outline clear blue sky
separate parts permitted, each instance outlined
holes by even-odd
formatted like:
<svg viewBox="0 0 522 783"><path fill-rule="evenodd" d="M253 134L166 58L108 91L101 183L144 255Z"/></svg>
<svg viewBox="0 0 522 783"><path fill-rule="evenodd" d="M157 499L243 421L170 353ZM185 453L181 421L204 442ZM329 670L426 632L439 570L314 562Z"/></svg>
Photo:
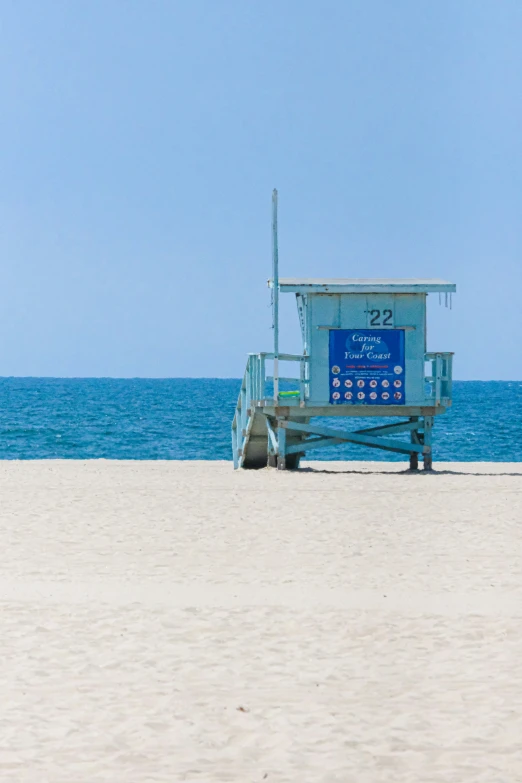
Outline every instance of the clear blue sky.
<svg viewBox="0 0 522 783"><path fill-rule="evenodd" d="M241 376L247 351L271 349L268 279L270 272L270 201L273 186L280 191L280 260L282 276L445 277L458 283L452 311L430 304L429 348L456 351L455 373L459 379L522 379L522 3L518 0L262 0L11 0L0 8L0 191L1 323L0 375L109 376ZM283 350L299 347L294 298L289 294L283 303Z"/></svg>

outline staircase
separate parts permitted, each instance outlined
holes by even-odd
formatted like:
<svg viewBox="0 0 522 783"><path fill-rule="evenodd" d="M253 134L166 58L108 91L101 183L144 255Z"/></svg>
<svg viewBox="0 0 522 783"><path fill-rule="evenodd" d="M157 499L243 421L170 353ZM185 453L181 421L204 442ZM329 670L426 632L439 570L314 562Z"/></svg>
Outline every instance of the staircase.
<svg viewBox="0 0 522 783"><path fill-rule="evenodd" d="M279 354L280 361L299 361L301 366L301 378L280 378L281 382L300 387L279 392L278 404L274 401L273 396L267 396L267 387L273 378L266 375L266 361L275 358L273 353L249 354L232 425L232 444L234 468L257 469L276 465L277 449L277 440L273 434L276 424L275 418L264 413L267 406L273 407L277 404L294 408L296 416L292 416L293 420L305 423L309 420L301 415L300 402L304 400L304 391L306 383L304 375L305 357L291 354ZM300 454L288 455L286 468L298 468ZM301 442L306 435L298 433L289 434L289 444Z"/></svg>

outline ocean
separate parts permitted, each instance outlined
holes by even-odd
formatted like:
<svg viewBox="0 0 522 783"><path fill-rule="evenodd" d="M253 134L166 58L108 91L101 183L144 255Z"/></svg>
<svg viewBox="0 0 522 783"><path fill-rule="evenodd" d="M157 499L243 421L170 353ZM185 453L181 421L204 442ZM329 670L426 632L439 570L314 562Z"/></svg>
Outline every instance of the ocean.
<svg viewBox="0 0 522 783"><path fill-rule="evenodd" d="M239 379L105 379L2 378L0 382L0 459L42 459L231 460L230 428L240 386ZM446 414L436 418L434 430L434 461L522 461L522 382L471 382L454 382L453 408ZM315 452L313 459L405 460L403 456L347 444ZM358 419L357 426L364 426L364 420Z"/></svg>

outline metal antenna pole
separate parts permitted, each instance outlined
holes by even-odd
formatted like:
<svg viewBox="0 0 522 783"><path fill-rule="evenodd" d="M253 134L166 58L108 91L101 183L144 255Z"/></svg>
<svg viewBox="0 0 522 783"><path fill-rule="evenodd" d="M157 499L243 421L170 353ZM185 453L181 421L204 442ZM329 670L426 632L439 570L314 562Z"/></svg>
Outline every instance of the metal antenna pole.
<svg viewBox="0 0 522 783"><path fill-rule="evenodd" d="M273 380L274 390L274 399L278 402L279 390L279 292L278 246L278 229L277 216L278 196L277 189L274 189L272 196L272 235L273 241L272 252L273 272L272 276L273 280L273 299L272 297L273 306L274 354Z"/></svg>

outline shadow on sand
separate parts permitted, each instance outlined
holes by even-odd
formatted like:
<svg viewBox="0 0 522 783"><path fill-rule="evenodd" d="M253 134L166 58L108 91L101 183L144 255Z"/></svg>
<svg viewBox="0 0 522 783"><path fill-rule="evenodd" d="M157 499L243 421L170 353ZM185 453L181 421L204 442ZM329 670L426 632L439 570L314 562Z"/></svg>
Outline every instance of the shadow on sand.
<svg viewBox="0 0 522 783"><path fill-rule="evenodd" d="M433 469L425 472L421 467L417 470L408 469L396 471L382 470L335 470L321 469L309 467L303 467L291 472L300 473L325 474L336 475L391 475L402 476L406 475L415 476L441 476L445 475L466 476L499 476L522 477L522 472L475 472L467 471L449 470L445 469L441 470Z"/></svg>

